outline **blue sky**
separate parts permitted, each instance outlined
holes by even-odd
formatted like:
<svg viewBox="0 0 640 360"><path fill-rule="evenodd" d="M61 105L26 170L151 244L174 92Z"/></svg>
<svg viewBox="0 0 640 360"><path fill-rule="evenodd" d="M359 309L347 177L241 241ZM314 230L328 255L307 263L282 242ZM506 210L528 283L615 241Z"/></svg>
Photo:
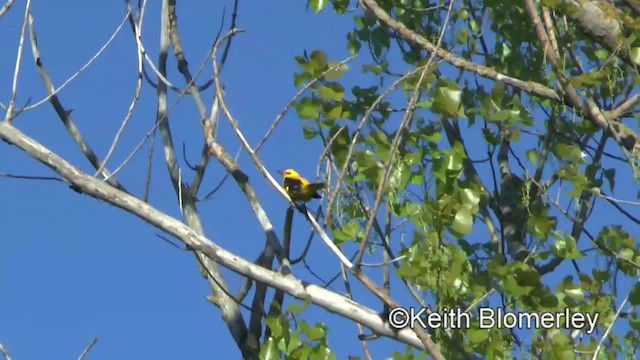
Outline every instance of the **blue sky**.
<svg viewBox="0 0 640 360"><path fill-rule="evenodd" d="M89 197L75 193L62 183L2 179L0 262L0 341L9 348L15 360L76 358L94 336L100 338L89 359L136 358L238 358L239 353L217 309L206 301L209 290L190 254L178 250L156 237L157 232L135 217ZM278 114L297 91L293 84L293 73L298 70L294 56L320 48L336 61L348 57L345 35L354 25L349 17L336 17L330 10L317 15L305 11L304 2L290 0L277 2L241 2L237 26L248 31L236 37L222 78L230 108L251 144L257 144ZM135 93L137 61L136 48L127 23L101 57L59 94L64 107L72 108L75 122L99 156L104 157ZM66 1L33 3L33 12L43 62L57 86L77 71L102 46L125 16L125 6L120 2ZM207 236L230 251L254 260L264 244L264 235L237 185L229 179L210 201L198 205ZM260 153L269 171L291 167L313 176L323 145L318 141L304 141L301 122L292 110ZM221 24L220 4L191 6L180 3L178 16L183 43L193 73L201 65ZM16 126L85 171L94 173L58 119L48 102L16 119ZM182 98L171 112L171 126L180 158L183 140L191 163L198 160L202 142L199 118L192 98ZM18 2L0 21L0 42L6 55L0 58L0 100L7 104L24 8ZM156 103L155 90L145 83L139 104L110 165L110 170L121 163L154 124ZM354 323L312 307L304 315L308 322L324 322L331 327L330 344L340 359L363 354ZM287 205L255 169L249 157L243 154L238 162L250 178L276 229L281 229ZM162 211L180 218L175 194L169 182L163 157L156 141L151 202ZM4 142L0 146L0 172L28 175L54 175L46 168ZM17 102L20 106L31 97L34 104L47 93L34 66L28 41L23 56ZM143 189L148 150L147 145L117 178L139 196ZM335 275L338 263L319 239L314 240L308 265L325 280ZM150 1L143 32L144 43L153 60L157 60L159 17L159 4ZM405 350L405 346L383 339L370 343L375 360ZM293 254L300 254L310 228L298 215L294 222ZM225 172L214 159L209 167L203 192L215 187ZM238 141L225 122L218 137L233 155L238 151ZM355 281L350 282L362 303L379 311L379 304ZM181 87L185 85L171 55L169 64L170 80ZM225 270L230 287L236 291L243 285L237 276ZM318 282L301 264L293 272L305 280ZM410 299L403 291L396 297L401 303ZM372 82L371 78L354 77L353 81ZM212 91L203 94L208 105L211 101ZM212 69L207 65L203 78L210 75ZM224 1L228 13L233 2ZM380 282L379 272L374 272L373 279ZM170 105L177 99L173 92Z"/></svg>
<svg viewBox="0 0 640 360"><path fill-rule="evenodd" d="M154 230L135 217L110 206L74 192L62 183L4 180L0 215L4 233L0 258L0 339L7 346L15 359L76 358L94 336L100 337L90 359L133 358L210 358L212 354L235 359L239 353L217 309L205 300L209 290L190 254L178 250L156 237ZM223 77L229 104L251 143L257 144L278 114L297 91L293 85L294 57L304 50L324 49L331 57L341 59L348 56L343 40L351 25L350 19L306 12L304 2L289 1L270 4L266 2L241 3L238 26L248 31L235 39ZM134 95L137 61L136 48L127 23L103 55L60 94L62 103L73 111L74 120L100 157L105 155ZM123 3L65 1L56 3L34 2L32 7L43 62L57 85L62 83L95 54L126 15ZM199 204L207 236L231 251L255 260L265 238L238 186L229 180L210 202ZM294 167L306 174L314 174L322 144L303 140L301 123L293 113L287 116L260 153L270 170ZM206 55L221 23L220 5L179 6L180 29L190 65L194 73ZM48 103L16 120L17 127L86 171L92 171ZM197 161L201 147L201 131L193 100L185 97L172 111L174 138L180 154L183 140L191 163ZM155 90L145 84L138 107L110 166L119 165L153 124L155 117ZM287 204L256 172L246 154L239 159L276 227L281 228ZM171 216L180 216L160 150L155 153L151 202ZM32 97L34 104L46 94L26 42L19 85L18 105ZM17 174L52 175L49 170L3 142L1 146L0 170ZM17 48L24 7L18 3L0 22L0 40L11 55ZM148 151L146 146L118 178L131 190L140 195L144 184L144 170ZM146 47L156 62L158 45L159 7L150 2L143 31ZM309 261L319 273L331 278L337 263L316 240L313 248L325 256ZM10 95L14 56L2 56L0 96L6 102ZM355 326L315 308L309 314L310 322L331 320L328 324L355 330ZM359 341L354 337L334 336L330 341L340 358ZM223 168L212 160L203 191L213 188L222 177ZM235 155L238 142L226 125L221 128L220 140ZM185 84L170 57L170 80L181 86ZM309 227L298 220L294 225L297 236L305 239ZM241 287L238 277L226 271L230 287L236 291ZM312 279L300 265L301 277ZM225 1L228 15L233 2ZM211 90L204 98L210 104Z"/></svg>

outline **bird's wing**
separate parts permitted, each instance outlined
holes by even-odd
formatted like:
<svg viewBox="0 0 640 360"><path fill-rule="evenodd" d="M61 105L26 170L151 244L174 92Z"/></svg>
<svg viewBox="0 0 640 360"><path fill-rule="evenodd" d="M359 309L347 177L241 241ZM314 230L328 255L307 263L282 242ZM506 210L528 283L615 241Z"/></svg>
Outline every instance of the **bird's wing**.
<svg viewBox="0 0 640 360"><path fill-rule="evenodd" d="M302 193L302 187L303 183L299 179L285 178L283 184L286 191L291 194L292 193Z"/></svg>
<svg viewBox="0 0 640 360"><path fill-rule="evenodd" d="M308 187L310 192L315 192L323 189L327 186L326 185L325 183L312 183L308 185Z"/></svg>

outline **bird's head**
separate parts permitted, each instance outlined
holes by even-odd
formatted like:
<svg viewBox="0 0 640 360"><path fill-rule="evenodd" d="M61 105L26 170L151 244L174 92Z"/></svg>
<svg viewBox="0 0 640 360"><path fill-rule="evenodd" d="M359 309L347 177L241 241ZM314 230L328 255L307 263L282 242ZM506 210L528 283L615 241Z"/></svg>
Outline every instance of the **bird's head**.
<svg viewBox="0 0 640 360"><path fill-rule="evenodd" d="M291 169L287 169L283 171L277 171L284 177L300 177L300 176L295 170Z"/></svg>

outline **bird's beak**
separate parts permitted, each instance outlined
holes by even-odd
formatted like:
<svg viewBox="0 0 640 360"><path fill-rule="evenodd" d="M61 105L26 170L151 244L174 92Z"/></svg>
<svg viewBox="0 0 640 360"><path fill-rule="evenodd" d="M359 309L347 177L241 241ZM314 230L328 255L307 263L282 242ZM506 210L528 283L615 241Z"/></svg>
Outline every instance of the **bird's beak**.
<svg viewBox="0 0 640 360"><path fill-rule="evenodd" d="M279 175L284 175L284 171L281 170L277 170L277 173L281 174Z"/></svg>

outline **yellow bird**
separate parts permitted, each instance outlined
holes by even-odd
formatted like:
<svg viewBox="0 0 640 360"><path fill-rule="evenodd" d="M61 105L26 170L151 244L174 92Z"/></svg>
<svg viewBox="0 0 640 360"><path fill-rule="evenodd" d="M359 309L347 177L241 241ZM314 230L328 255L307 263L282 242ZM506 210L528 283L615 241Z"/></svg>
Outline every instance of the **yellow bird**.
<svg viewBox="0 0 640 360"><path fill-rule="evenodd" d="M293 201L309 202L313 198L320 199L321 195L317 192L325 187L326 183L311 183L294 170L292 169L288 169L283 172L279 171L283 176L283 187Z"/></svg>

